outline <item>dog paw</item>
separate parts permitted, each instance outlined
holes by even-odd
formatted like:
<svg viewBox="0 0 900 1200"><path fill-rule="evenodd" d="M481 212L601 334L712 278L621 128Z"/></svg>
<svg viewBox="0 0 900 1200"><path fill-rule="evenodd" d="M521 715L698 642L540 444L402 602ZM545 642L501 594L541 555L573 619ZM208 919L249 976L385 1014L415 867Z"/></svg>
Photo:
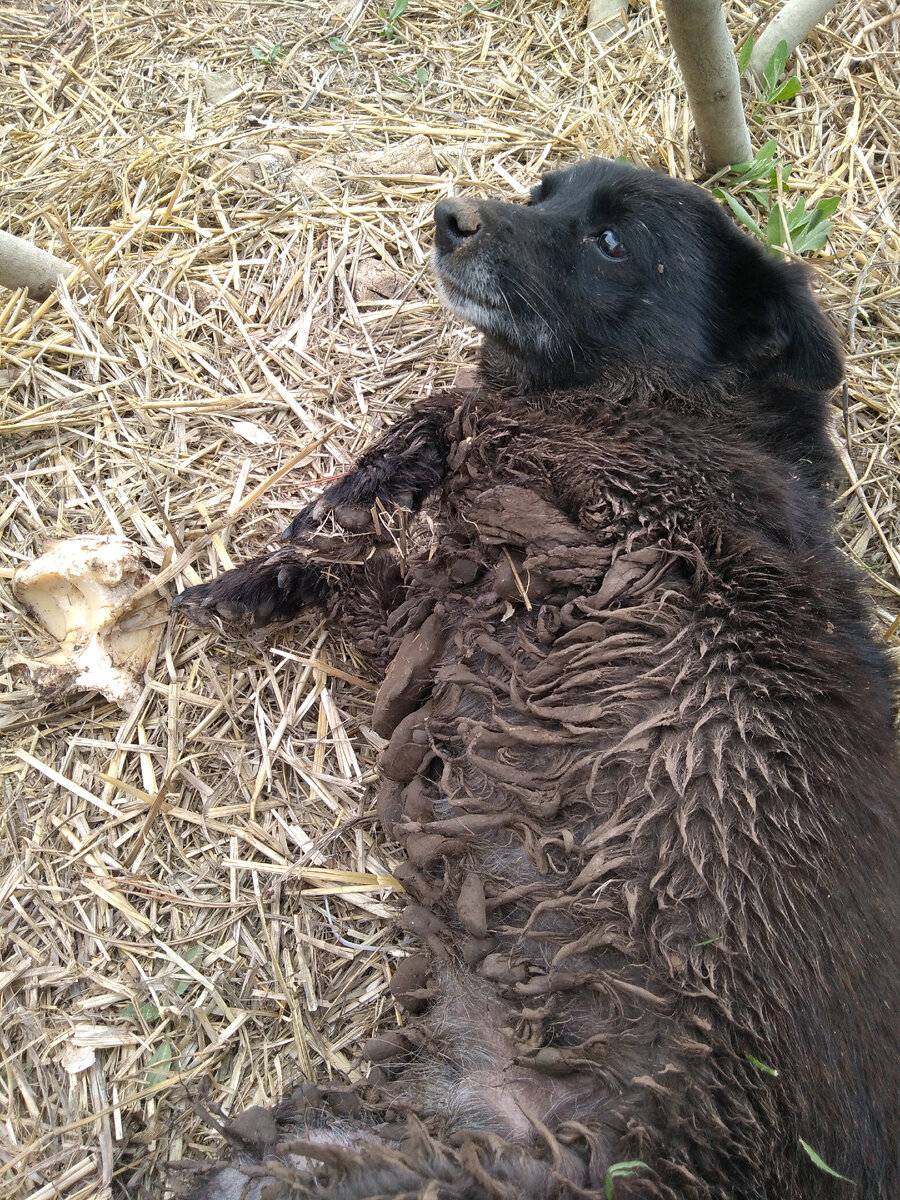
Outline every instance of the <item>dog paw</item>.
<svg viewBox="0 0 900 1200"><path fill-rule="evenodd" d="M346 490L335 485L325 491L318 500L306 506L281 534L283 541L322 547L336 538L365 534L378 534L388 529L395 514L412 512L415 506L413 493L404 489L395 494L365 494L346 499Z"/></svg>
<svg viewBox="0 0 900 1200"><path fill-rule="evenodd" d="M208 625L216 619L246 628L256 628L293 619L308 605L324 602L328 591L328 584L322 572L313 564L269 557L254 560L226 573L207 583L188 588L173 600L171 605L197 624Z"/></svg>
<svg viewBox="0 0 900 1200"><path fill-rule="evenodd" d="M304 542L314 535L318 526L318 521L315 514L320 501L316 500L307 504L281 534L281 540L287 542Z"/></svg>

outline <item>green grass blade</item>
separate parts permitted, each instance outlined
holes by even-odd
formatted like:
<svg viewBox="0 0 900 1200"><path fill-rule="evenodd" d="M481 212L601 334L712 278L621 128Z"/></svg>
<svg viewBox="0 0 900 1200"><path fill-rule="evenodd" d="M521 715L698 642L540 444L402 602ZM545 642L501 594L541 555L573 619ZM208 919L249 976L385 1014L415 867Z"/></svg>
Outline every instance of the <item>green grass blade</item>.
<svg viewBox="0 0 900 1200"><path fill-rule="evenodd" d="M762 229L746 209L729 193L717 188L714 193L726 202L739 222L760 238L764 237Z"/></svg>
<svg viewBox="0 0 900 1200"><path fill-rule="evenodd" d="M855 1186L855 1182L848 1177L836 1171L826 1164L819 1154L806 1142L801 1138L799 1141L801 1146L816 1167L832 1177L842 1180Z"/></svg>
<svg viewBox="0 0 900 1200"><path fill-rule="evenodd" d="M755 41L754 37L749 37L744 43L739 52L738 61L739 71L742 75L748 69Z"/></svg>
<svg viewBox="0 0 900 1200"><path fill-rule="evenodd" d="M609 1166L606 1172L605 1185L605 1194L606 1200L613 1200L613 1192L615 1178L628 1178L640 1169L649 1169L646 1163L640 1160L632 1160L614 1163Z"/></svg>

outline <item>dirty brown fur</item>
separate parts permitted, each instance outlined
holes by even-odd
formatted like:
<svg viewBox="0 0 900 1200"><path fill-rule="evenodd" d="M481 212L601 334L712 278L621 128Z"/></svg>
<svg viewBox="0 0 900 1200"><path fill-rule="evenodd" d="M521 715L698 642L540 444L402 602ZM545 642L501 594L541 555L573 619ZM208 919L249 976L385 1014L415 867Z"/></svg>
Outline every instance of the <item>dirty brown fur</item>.
<svg viewBox="0 0 900 1200"><path fill-rule="evenodd" d="M358 1089L302 1089L275 1109L225 1126L234 1160L197 1166L190 1187L204 1200L313 1196L543 1199L604 1196L609 1166L628 1159L645 1164L615 1180L616 1200L796 1200L898 1197L898 779L888 667L870 638L858 582L835 550L825 488L832 460L824 427L827 392L840 378L840 354L799 270L764 255L700 190L616 164L595 161L546 178L529 206L447 201L437 210L436 267L445 299L486 333L481 386L420 403L292 525L281 549L182 596L181 606L198 619L272 620L318 602L385 670L374 722L386 738L378 812L407 860L398 870L410 899L400 919L424 947L396 971L392 986L411 1023L366 1048L380 1068ZM380 517L372 524L374 505L410 525L402 580ZM815 1167L801 1139L853 1185Z"/></svg>

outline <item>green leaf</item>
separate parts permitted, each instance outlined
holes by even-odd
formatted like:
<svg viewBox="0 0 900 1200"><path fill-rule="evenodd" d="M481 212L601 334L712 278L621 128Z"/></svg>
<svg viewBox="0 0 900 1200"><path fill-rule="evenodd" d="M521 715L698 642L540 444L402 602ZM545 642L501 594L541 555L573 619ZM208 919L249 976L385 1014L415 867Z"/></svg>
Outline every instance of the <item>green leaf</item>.
<svg viewBox="0 0 900 1200"><path fill-rule="evenodd" d="M784 225L782 219L781 211L777 205L773 203L769 215L769 221L766 233L766 241L771 248L783 246L787 240Z"/></svg>
<svg viewBox="0 0 900 1200"><path fill-rule="evenodd" d="M829 218L836 209L840 201L839 196L820 200L809 213L803 212L802 217L798 217L796 232L792 231L792 245L797 253L819 249L825 244L834 224Z"/></svg>
<svg viewBox="0 0 900 1200"><path fill-rule="evenodd" d="M334 36L329 38L329 47L336 52L341 53L346 53L350 52L349 46L336 36Z"/></svg>
<svg viewBox="0 0 900 1200"><path fill-rule="evenodd" d="M799 1143L815 1166L819 1169L831 1176L849 1183L855 1187L855 1181L829 1167L821 1157L807 1142L800 1138Z"/></svg>
<svg viewBox="0 0 900 1200"><path fill-rule="evenodd" d="M744 43L740 50L738 59L739 73L744 74L748 68L754 45L755 38L749 37Z"/></svg>
<svg viewBox="0 0 900 1200"><path fill-rule="evenodd" d="M758 188L747 188L746 193L754 198L761 207L768 213L772 201L772 197L769 190Z"/></svg>
<svg viewBox="0 0 900 1200"><path fill-rule="evenodd" d="M748 1060L755 1068L774 1077L778 1076L779 1072L775 1069L763 1063L752 1055L748 1055Z"/></svg>
<svg viewBox="0 0 900 1200"><path fill-rule="evenodd" d="M165 1040L159 1044L154 1052L149 1064L145 1081L147 1086L163 1082L169 1077L174 1057L174 1051L171 1041Z"/></svg>
<svg viewBox="0 0 900 1200"><path fill-rule="evenodd" d="M426 66L419 66L417 69L416 76L420 86L424 87L427 83L428 79L428 72Z"/></svg>
<svg viewBox="0 0 900 1200"><path fill-rule="evenodd" d="M829 217L835 213L840 204L841 196L823 198L818 201L814 211L822 213L824 216Z"/></svg>
<svg viewBox="0 0 900 1200"><path fill-rule="evenodd" d="M160 1014L158 1007L151 1003L141 1003L136 1009L134 1005L129 1004L122 1010L121 1015L126 1018L138 1016L138 1011L148 1024L153 1024L159 1020Z"/></svg>
<svg viewBox="0 0 900 1200"><path fill-rule="evenodd" d="M408 0L395 0L388 19L392 22L404 14L408 4Z"/></svg>
<svg viewBox="0 0 900 1200"><path fill-rule="evenodd" d="M767 92L767 96L770 102L776 85L784 73L788 55L787 41L783 39L777 45L775 50L764 68L763 77Z"/></svg>
<svg viewBox="0 0 900 1200"><path fill-rule="evenodd" d="M796 227L799 230L803 229L807 231L815 229L827 220L826 216L816 207L808 213L803 212L803 219L797 221ZM829 229L831 226L831 222L829 222Z"/></svg>
<svg viewBox="0 0 900 1200"><path fill-rule="evenodd" d="M638 1160L613 1163L607 1168L605 1180L605 1192L606 1200L613 1200L613 1191L615 1178L627 1178L634 1174L641 1169L649 1169L645 1162Z"/></svg>
<svg viewBox="0 0 900 1200"><path fill-rule="evenodd" d="M808 215L805 210L805 205L804 196L799 196L794 205L787 213L787 218L788 228L791 229L802 227L808 219Z"/></svg>
<svg viewBox="0 0 900 1200"><path fill-rule="evenodd" d="M777 149L777 142L773 139L764 144L759 150L752 162L734 165L731 170L733 174L737 175L739 182L744 182L764 177L771 172Z"/></svg>
<svg viewBox="0 0 900 1200"><path fill-rule="evenodd" d="M790 99L797 95L801 90L801 83L797 77L793 76L788 79L775 90L771 97L771 102L778 102Z"/></svg>
<svg viewBox="0 0 900 1200"><path fill-rule="evenodd" d="M746 209L730 194L720 189L715 189L714 194L725 200L731 210L740 223L761 238L764 236L762 230L758 224Z"/></svg>
<svg viewBox="0 0 900 1200"><path fill-rule="evenodd" d="M792 238L792 245L795 253L801 254L809 250L818 250L824 246L830 233L832 226L830 222L821 222L814 228L809 228L799 233L797 237Z"/></svg>
<svg viewBox="0 0 900 1200"><path fill-rule="evenodd" d="M287 48L280 45L275 45L267 52L256 46L250 46L249 51L252 57L258 62L268 65L272 65L280 58L287 54Z"/></svg>

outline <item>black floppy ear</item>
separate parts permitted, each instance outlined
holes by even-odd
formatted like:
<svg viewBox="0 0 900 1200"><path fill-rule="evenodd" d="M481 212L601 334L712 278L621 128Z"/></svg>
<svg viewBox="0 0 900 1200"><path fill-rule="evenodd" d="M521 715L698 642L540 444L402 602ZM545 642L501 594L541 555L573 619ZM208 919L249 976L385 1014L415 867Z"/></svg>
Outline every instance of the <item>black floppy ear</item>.
<svg viewBox="0 0 900 1200"><path fill-rule="evenodd" d="M751 316L745 327L744 353L748 358L758 360L776 382L804 390L823 392L835 388L843 379L843 357L836 331L820 308L809 287L806 269L798 264L781 263L770 257L756 279L756 294L750 301Z"/></svg>
<svg viewBox="0 0 900 1200"><path fill-rule="evenodd" d="M786 271L790 271L790 285L774 303L772 315L777 349L773 365L778 380L805 389L819 391L831 390L841 382L844 372L843 356L836 331L817 303L809 287L805 269L786 264Z"/></svg>

